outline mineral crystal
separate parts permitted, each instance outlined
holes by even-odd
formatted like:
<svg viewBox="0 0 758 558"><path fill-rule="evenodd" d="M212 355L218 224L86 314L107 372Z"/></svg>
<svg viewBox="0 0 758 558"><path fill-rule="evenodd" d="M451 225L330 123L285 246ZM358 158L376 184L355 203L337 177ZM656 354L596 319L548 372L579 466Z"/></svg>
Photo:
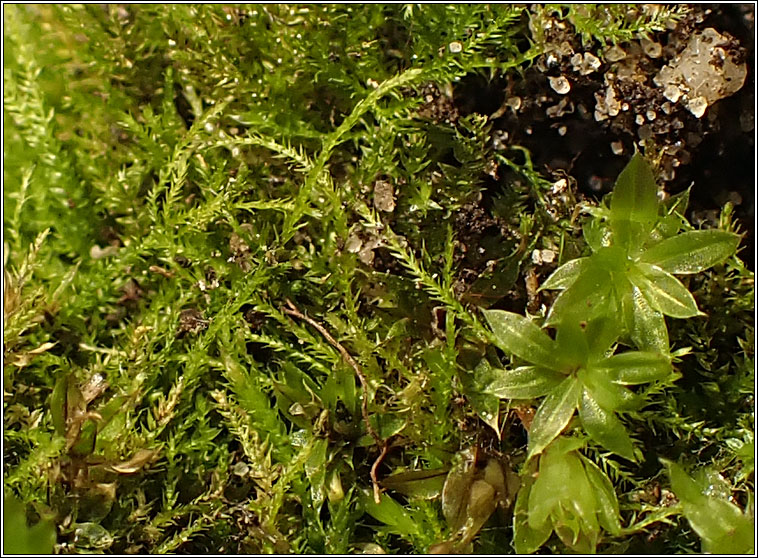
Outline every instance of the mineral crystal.
<svg viewBox="0 0 758 558"><path fill-rule="evenodd" d="M720 99L730 96L741 88L745 81L747 74L746 63L737 61L730 45L732 41L712 28L708 28L693 35L684 50L658 72L654 79L655 84L662 89L665 97L672 102L682 101L688 110L698 118L702 117L708 106Z"/></svg>

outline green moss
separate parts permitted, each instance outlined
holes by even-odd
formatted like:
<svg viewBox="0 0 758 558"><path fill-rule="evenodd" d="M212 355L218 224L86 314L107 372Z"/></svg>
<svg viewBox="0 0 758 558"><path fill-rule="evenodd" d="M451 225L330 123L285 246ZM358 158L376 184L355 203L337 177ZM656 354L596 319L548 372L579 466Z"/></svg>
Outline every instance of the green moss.
<svg viewBox="0 0 758 558"><path fill-rule="evenodd" d="M510 5L223 6L215 5L6 6L5 11L4 203L5 207L4 348L5 485L35 514L56 521L58 551L286 553L427 552L431 549L512 553L514 532L504 496L496 511L468 497L505 491L505 483L483 471L503 471L513 493L526 458L526 435L511 411L534 401L501 400L487 391L494 369L511 365L512 355L501 353L479 310L499 305L522 315L529 303L522 291L534 248L554 247L561 264L589 252L571 217L577 203L571 190L558 199L522 147L495 148L493 123L481 114L460 115L446 92L451 85L475 74L490 79L523 70L544 47L527 24L539 15ZM616 536L593 527L598 549L637 548L654 528L666 550L698 549L686 523L664 522L679 513L637 498L663 467L657 459L703 454L689 465L714 465L731 484L743 510L752 500L752 409L753 355L751 274L735 256L686 284L707 316L667 322L681 380L638 390L644 405L623 420L633 439L648 452L638 464L620 460L589 443L572 460L596 464L612 480L623 528ZM377 504L371 474L381 480L391 474L433 469L443 475L466 454L475 456L461 493L425 498L387 489ZM562 8L584 39L612 42L656 29L679 12L646 14L631 23L614 13L606 35L575 8ZM483 528L454 533L444 517L456 497ZM545 546L556 553L567 548L554 536ZM736 229L727 209L720 228ZM499 170L509 176L492 187Z"/></svg>

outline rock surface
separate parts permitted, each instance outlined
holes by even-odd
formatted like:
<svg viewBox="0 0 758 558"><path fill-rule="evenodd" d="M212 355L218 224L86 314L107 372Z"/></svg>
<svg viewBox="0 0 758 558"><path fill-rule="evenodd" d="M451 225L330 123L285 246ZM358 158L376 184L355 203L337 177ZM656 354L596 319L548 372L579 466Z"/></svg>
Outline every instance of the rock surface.
<svg viewBox="0 0 758 558"><path fill-rule="evenodd" d="M695 117L701 118L710 104L736 93L743 85L747 76L747 69L740 52L734 48L733 40L711 28L707 28L693 36L683 51L660 70L654 79L656 85L663 89L663 95L674 104L680 100Z"/></svg>

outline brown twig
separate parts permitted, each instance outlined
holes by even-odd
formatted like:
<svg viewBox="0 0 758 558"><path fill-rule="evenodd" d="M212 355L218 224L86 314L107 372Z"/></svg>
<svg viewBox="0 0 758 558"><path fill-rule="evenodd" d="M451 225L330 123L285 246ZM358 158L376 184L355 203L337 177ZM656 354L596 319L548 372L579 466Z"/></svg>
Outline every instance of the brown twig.
<svg viewBox="0 0 758 558"><path fill-rule="evenodd" d="M389 440L386 440L383 444L382 450L380 454L374 462L371 468L370 475L373 485L374 499L377 505L381 503L381 490L378 481L376 472L379 466L386 456L390 448Z"/></svg>
<svg viewBox="0 0 758 558"><path fill-rule="evenodd" d="M378 446L382 446L382 452L372 465L371 472L371 478L374 490L374 496L376 503L380 502L381 494L376 474L377 469L389 450L389 444L381 438L370 422L368 411L369 388L367 379L361 367L342 345L335 339L330 334L323 326L311 318L300 312L294 304L289 299L285 299L288 307L281 310L285 313L305 321L319 331L324 338L340 353L343 358L353 369L361 384L363 395L361 405L362 417L368 431Z"/></svg>

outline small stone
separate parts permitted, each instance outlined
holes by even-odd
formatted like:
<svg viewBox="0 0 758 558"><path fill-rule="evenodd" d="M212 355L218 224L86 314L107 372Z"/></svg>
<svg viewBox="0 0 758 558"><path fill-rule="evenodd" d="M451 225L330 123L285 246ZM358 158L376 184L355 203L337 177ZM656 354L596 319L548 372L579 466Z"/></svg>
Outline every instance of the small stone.
<svg viewBox="0 0 758 558"><path fill-rule="evenodd" d="M608 62L615 62L621 60L625 58L627 54L622 48L617 45L613 45L605 54L605 57Z"/></svg>
<svg viewBox="0 0 758 558"><path fill-rule="evenodd" d="M250 471L250 467L246 463L242 462L237 462L232 469L232 473L240 477L245 477L248 473Z"/></svg>
<svg viewBox="0 0 758 558"><path fill-rule="evenodd" d="M375 543L361 543L356 546L360 549L360 554L368 555L375 554L384 554L388 553L379 545Z"/></svg>
<svg viewBox="0 0 758 558"><path fill-rule="evenodd" d="M545 113L551 118L559 118L563 116L574 112L574 105L570 101L568 97L564 97L558 104L548 108Z"/></svg>
<svg viewBox="0 0 758 558"><path fill-rule="evenodd" d="M641 126L642 125L646 122L645 121L644 117L640 114L638 114L637 116L636 114L635 120L636 124Z"/></svg>
<svg viewBox="0 0 758 558"><path fill-rule="evenodd" d="M623 143L620 141L615 141L610 144L612 152L616 155L620 155L623 154L624 149L623 147Z"/></svg>
<svg viewBox="0 0 758 558"><path fill-rule="evenodd" d="M708 103L705 97L700 96L689 100L687 103L687 108L696 118L700 118L704 115L706 110L708 107Z"/></svg>
<svg viewBox="0 0 758 558"><path fill-rule="evenodd" d="M589 178L588 183L589 187L592 191L599 192L603 189L603 182L602 178L594 175Z"/></svg>
<svg viewBox="0 0 758 558"><path fill-rule="evenodd" d="M371 265L374 259L374 253L372 249L366 250L368 249L364 249L359 252L359 258L361 262L367 265Z"/></svg>
<svg viewBox="0 0 758 558"><path fill-rule="evenodd" d="M87 522L88 523L78 523L74 532L74 541L78 547L90 549L103 550L110 548L113 543L113 536L104 528L100 524Z"/></svg>
<svg viewBox="0 0 758 558"><path fill-rule="evenodd" d="M565 135L567 132L567 127L565 126L560 126L558 129L558 134L561 136L565 136Z"/></svg>
<svg viewBox="0 0 758 558"><path fill-rule="evenodd" d="M448 47L451 53L456 54L462 52L463 48L463 47L462 43L458 41L454 41L449 44Z"/></svg>
<svg viewBox="0 0 758 558"><path fill-rule="evenodd" d="M640 42L642 47L645 54L651 58L659 58L662 53L662 47L659 43L655 42L643 37Z"/></svg>
<svg viewBox="0 0 758 558"><path fill-rule="evenodd" d="M551 191L554 195L555 194L561 193L567 189L568 183L565 178L561 178L553 184Z"/></svg>
<svg viewBox="0 0 758 558"><path fill-rule="evenodd" d="M613 87L609 86L606 92L605 100L608 111L609 116L614 116L618 115L621 107L621 103L616 97L616 92Z"/></svg>
<svg viewBox="0 0 758 558"><path fill-rule="evenodd" d="M501 150L506 149L509 136L508 132L504 130L498 130L493 133L492 147L496 150Z"/></svg>
<svg viewBox="0 0 758 558"><path fill-rule="evenodd" d="M661 171L661 178L665 181L667 182L672 181L675 177L675 170L671 167L664 167Z"/></svg>
<svg viewBox="0 0 758 558"><path fill-rule="evenodd" d="M520 97L516 96L512 97L509 97L506 101L507 106L508 106L515 112L517 112L521 106L522 105L522 101Z"/></svg>
<svg viewBox="0 0 758 558"><path fill-rule="evenodd" d="M571 86L569 80L563 76L557 77L550 77L548 78L551 88L557 93L562 95L567 94L570 90Z"/></svg>
<svg viewBox="0 0 758 558"><path fill-rule="evenodd" d="M587 75L597 70L601 65L600 59L595 56L591 53L585 53L584 58L583 64L582 75Z"/></svg>
<svg viewBox="0 0 758 558"><path fill-rule="evenodd" d="M369 241L364 243L358 253L358 257L360 261L366 265L372 265L375 255L374 250L381 245L381 241L378 239L373 239Z"/></svg>
<svg viewBox="0 0 758 558"><path fill-rule="evenodd" d="M544 249L542 250L541 251L541 258L544 263L551 263L554 261L555 257L555 252L549 249Z"/></svg>
<svg viewBox="0 0 758 558"><path fill-rule="evenodd" d="M564 39L560 44L556 50L561 55L567 57L573 54L574 50L570 41ZM566 28L564 23L559 22L559 28L564 29Z"/></svg>
<svg viewBox="0 0 758 558"><path fill-rule="evenodd" d="M394 190L392 186L389 182L382 180L378 180L374 186L374 206L379 210L385 212L393 212L395 208Z"/></svg>
<svg viewBox="0 0 758 558"><path fill-rule="evenodd" d="M595 93L596 104L595 111L595 118L597 121L601 121L619 114L622 106L621 102L616 97L616 92L612 85L608 85L605 94L598 92Z"/></svg>
<svg viewBox="0 0 758 558"><path fill-rule="evenodd" d="M682 91L677 85L673 84L668 84L664 89L663 94L667 99L673 103L676 103L682 95Z"/></svg>
<svg viewBox="0 0 758 558"><path fill-rule="evenodd" d="M577 53L572 56L570 60L573 70L580 73L582 75L587 75L593 72L599 68L601 64L601 61L591 53L585 53L583 56L581 53Z"/></svg>
<svg viewBox="0 0 758 558"><path fill-rule="evenodd" d="M349 235L345 244L345 248L348 252L353 253L358 253L362 247L363 243L362 239L354 231Z"/></svg>
<svg viewBox="0 0 758 558"><path fill-rule="evenodd" d="M651 110L648 110L645 115L648 121L653 121L655 120L657 115L656 115L655 111Z"/></svg>
<svg viewBox="0 0 758 558"><path fill-rule="evenodd" d="M653 134L652 131L651 127L646 124L641 126L638 130L638 134L641 140L645 141L651 138Z"/></svg>
<svg viewBox="0 0 758 558"><path fill-rule="evenodd" d="M734 41L720 34L714 28L708 28L691 36L684 50L658 72L654 79L654 83L663 89L664 96L671 102L677 102L683 94L687 95L685 103L689 111L698 118L702 117L708 106L720 99L730 96L743 86L747 75L746 63L738 60L737 55L732 54Z"/></svg>
<svg viewBox="0 0 758 558"><path fill-rule="evenodd" d="M193 308L181 310L179 322L179 333L182 334L187 333L196 334L208 327L209 321L204 319L202 313L198 310Z"/></svg>

